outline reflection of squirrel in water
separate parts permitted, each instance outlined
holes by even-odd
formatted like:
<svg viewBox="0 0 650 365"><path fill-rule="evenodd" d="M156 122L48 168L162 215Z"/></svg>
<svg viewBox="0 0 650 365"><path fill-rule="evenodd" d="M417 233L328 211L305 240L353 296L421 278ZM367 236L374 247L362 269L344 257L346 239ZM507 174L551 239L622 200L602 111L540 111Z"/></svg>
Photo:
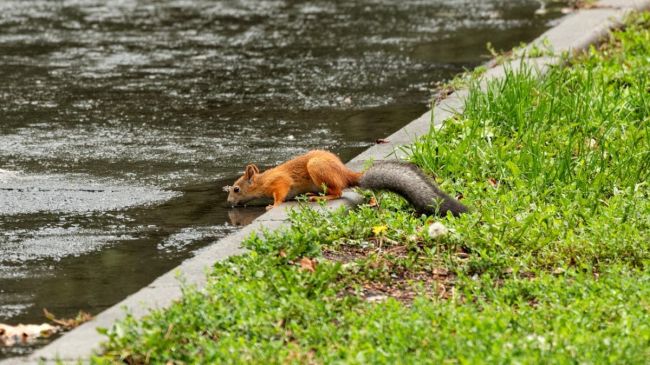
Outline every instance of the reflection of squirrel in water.
<svg viewBox="0 0 650 365"><path fill-rule="evenodd" d="M264 209L260 207L256 207L259 209L254 209L239 207L234 207L228 210L228 216L230 224L234 226L245 226L251 223L255 219L264 213Z"/></svg>
<svg viewBox="0 0 650 365"><path fill-rule="evenodd" d="M273 198L274 204L268 208L276 207L286 200L301 194L310 194L310 200L329 200L341 197L343 189L356 186L367 189L393 191L405 197L420 213L445 215L449 212L456 216L467 211L467 208L458 201L441 191L434 182L415 165L402 162L380 162L371 167L364 173L357 173L347 168L336 155L326 151L314 150L261 173L256 165L247 165L244 174L232 186L228 187L228 204L239 205L260 198ZM327 195L315 196L323 192Z"/></svg>

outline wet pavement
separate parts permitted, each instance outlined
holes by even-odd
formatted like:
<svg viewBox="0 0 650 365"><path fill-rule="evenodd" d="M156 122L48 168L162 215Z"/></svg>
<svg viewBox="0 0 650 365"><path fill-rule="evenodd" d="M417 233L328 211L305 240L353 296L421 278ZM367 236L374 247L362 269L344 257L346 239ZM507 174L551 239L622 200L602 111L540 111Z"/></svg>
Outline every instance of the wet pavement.
<svg viewBox="0 0 650 365"><path fill-rule="evenodd" d="M97 313L142 287L203 247L253 219L263 208L228 209L221 187L231 182L249 161L267 167L313 148L331 149L347 160L426 111L434 83L484 62L488 40L498 49L506 49L540 35L559 15L560 4L541 17L534 15L540 2L524 0L350 1L95 1L3 0L0 4L0 323L41 323L43 307L60 316L74 316L79 309ZM32 346L0 350L0 357L31 351Z"/></svg>

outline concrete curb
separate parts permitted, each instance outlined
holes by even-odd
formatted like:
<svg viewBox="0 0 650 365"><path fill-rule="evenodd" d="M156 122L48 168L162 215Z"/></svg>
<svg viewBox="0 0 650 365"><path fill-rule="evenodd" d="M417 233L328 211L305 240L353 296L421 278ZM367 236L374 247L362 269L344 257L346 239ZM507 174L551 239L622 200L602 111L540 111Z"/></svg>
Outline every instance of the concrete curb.
<svg viewBox="0 0 650 365"><path fill-rule="evenodd" d="M193 285L199 288L206 286L206 272L214 263L245 252L240 243L253 232L273 231L287 226L287 210L295 207L299 203L291 202L284 205L285 209L275 209L266 213L244 228L199 251L195 256L157 279L146 287L101 313L91 321L73 330L27 357L4 359L0 364L33 364L54 363L58 360L65 363L88 360L95 352L101 350L100 346L105 337L97 332L97 328L110 328L115 321L124 318L127 312L139 319L153 309L166 307L182 296L181 285ZM580 10L563 18L560 24L548 31L531 43L529 47L549 45L556 56L533 58L509 62L490 69L484 74L482 83L504 77L508 69L516 69L524 64L542 75L548 68L561 62L559 55L566 53L572 54L587 48L604 37L608 31L621 25L625 15L631 11L650 9L650 0L603 0L598 2L596 8ZM388 143L375 145L354 158L347 165L360 171L367 160L400 159L407 155L404 149L418 137L427 133L431 127L439 127L445 119L463 111L468 90L459 90L440 102L435 107L387 138ZM344 199L330 202L324 209L332 210L344 206L352 208L361 202L361 196L352 192L345 192Z"/></svg>

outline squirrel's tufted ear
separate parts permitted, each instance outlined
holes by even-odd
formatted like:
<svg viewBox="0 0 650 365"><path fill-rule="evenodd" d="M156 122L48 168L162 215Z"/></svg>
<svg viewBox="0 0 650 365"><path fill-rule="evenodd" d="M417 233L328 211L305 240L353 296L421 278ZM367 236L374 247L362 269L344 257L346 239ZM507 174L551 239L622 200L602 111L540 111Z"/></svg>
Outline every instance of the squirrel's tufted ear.
<svg viewBox="0 0 650 365"><path fill-rule="evenodd" d="M246 166L245 173L245 178L250 180L254 175L259 173L259 168L254 164L250 164Z"/></svg>

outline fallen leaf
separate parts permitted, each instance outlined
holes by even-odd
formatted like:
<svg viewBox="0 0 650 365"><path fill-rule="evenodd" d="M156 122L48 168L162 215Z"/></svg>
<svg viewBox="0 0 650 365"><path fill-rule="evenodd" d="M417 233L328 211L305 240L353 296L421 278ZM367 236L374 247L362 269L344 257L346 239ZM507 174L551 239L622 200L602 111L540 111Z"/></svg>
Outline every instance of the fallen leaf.
<svg viewBox="0 0 650 365"><path fill-rule="evenodd" d="M308 258L307 257L303 257L299 262L302 269L311 272L315 272L316 265L316 261Z"/></svg>
<svg viewBox="0 0 650 365"><path fill-rule="evenodd" d="M23 344L28 343L38 338L43 338L48 337L60 330L59 327L47 324L35 325L25 325L21 324L14 326L0 323L0 344L7 346L12 346L18 344Z"/></svg>
<svg viewBox="0 0 650 365"><path fill-rule="evenodd" d="M488 183L492 186L496 188L498 186L498 182L497 180L493 178L489 178L488 181Z"/></svg>
<svg viewBox="0 0 650 365"><path fill-rule="evenodd" d="M67 330L73 329L86 322L92 319L93 316L83 311L79 311L79 312L75 318L71 318L67 319L63 318L56 318L56 316L50 312L45 308L43 308L44 316L51 321Z"/></svg>
<svg viewBox="0 0 650 365"><path fill-rule="evenodd" d="M437 103L445 99L454 92L454 88L450 87L443 87L441 88L440 88L435 97L435 103Z"/></svg>
<svg viewBox="0 0 650 365"><path fill-rule="evenodd" d="M279 252L279 256L283 258L286 258L287 256L286 252L284 250L280 250Z"/></svg>
<svg viewBox="0 0 650 365"><path fill-rule="evenodd" d="M432 274L438 276L447 276L449 275L449 271L447 269L443 268L435 268L432 270Z"/></svg>
<svg viewBox="0 0 650 365"><path fill-rule="evenodd" d="M369 200L368 205L371 207L377 207L378 204L376 199L375 197L371 197Z"/></svg>

